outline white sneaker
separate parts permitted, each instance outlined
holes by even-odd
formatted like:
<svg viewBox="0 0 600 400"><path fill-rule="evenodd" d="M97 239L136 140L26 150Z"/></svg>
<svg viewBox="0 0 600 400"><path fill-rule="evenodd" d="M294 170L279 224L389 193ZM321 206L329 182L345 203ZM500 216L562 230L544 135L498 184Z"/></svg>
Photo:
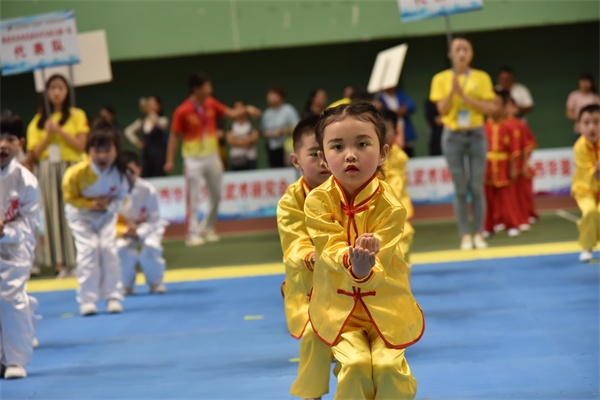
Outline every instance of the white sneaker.
<svg viewBox="0 0 600 400"><path fill-rule="evenodd" d="M482 237L485 239L487 239L491 237L492 236L490 232L488 231L483 231L482 233Z"/></svg>
<svg viewBox="0 0 600 400"><path fill-rule="evenodd" d="M484 249L488 247L488 244L480 234L476 234L473 238L474 245L476 249Z"/></svg>
<svg viewBox="0 0 600 400"><path fill-rule="evenodd" d="M200 246L205 244L205 240L202 237L198 236L190 236L192 237L188 237L185 242L186 246L190 247L195 246Z"/></svg>
<svg viewBox="0 0 600 400"><path fill-rule="evenodd" d="M33 347L34 348L38 348L39 346L39 341L35 336L32 343Z"/></svg>
<svg viewBox="0 0 600 400"><path fill-rule="evenodd" d="M154 294L162 294L166 293L166 288L164 284L162 283L160 283L150 288L150 292Z"/></svg>
<svg viewBox="0 0 600 400"><path fill-rule="evenodd" d="M506 228L505 224L498 224L494 226L494 232L496 233L504 231Z"/></svg>
<svg viewBox="0 0 600 400"><path fill-rule="evenodd" d="M111 299L107 301L107 312L111 314L119 313L123 313L123 308L120 300L115 299Z"/></svg>
<svg viewBox="0 0 600 400"><path fill-rule="evenodd" d="M515 228L510 228L508 231L508 236L511 237L516 237L520 235L520 233L519 229Z"/></svg>
<svg viewBox="0 0 600 400"><path fill-rule="evenodd" d="M97 309L95 304L91 302L85 302L80 305L80 315L83 316L87 316L94 315L97 313Z"/></svg>
<svg viewBox="0 0 600 400"><path fill-rule="evenodd" d="M535 224L537 222L537 218L532 216L530 216L529 219L530 224Z"/></svg>
<svg viewBox="0 0 600 400"><path fill-rule="evenodd" d="M523 224L519 225L519 230L525 232L530 231L531 229L531 225L529 224Z"/></svg>
<svg viewBox="0 0 600 400"><path fill-rule="evenodd" d="M212 243L218 242L220 239L220 237L213 228L206 230L204 236L207 242Z"/></svg>
<svg viewBox="0 0 600 400"><path fill-rule="evenodd" d="M135 294L135 290L132 286L132 288L124 288L124 295L127 296L133 295Z"/></svg>
<svg viewBox="0 0 600 400"><path fill-rule="evenodd" d="M6 370L4 376L5 379L16 379L25 378L27 377L27 373L24 367L19 365L10 365L5 368L7 369Z"/></svg>
<svg viewBox="0 0 600 400"><path fill-rule="evenodd" d="M467 234L462 236L460 248L462 250L472 250L473 248L473 240L471 235Z"/></svg>
<svg viewBox="0 0 600 400"><path fill-rule="evenodd" d="M585 250L581 252L579 256L579 261L582 262L586 262L590 261L593 257L593 255L592 251L588 250Z"/></svg>

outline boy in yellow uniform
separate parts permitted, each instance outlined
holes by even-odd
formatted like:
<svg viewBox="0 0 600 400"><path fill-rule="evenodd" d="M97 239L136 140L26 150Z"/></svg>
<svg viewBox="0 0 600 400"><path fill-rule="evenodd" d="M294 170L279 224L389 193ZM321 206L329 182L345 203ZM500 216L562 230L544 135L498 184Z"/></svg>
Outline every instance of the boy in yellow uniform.
<svg viewBox="0 0 600 400"><path fill-rule="evenodd" d="M315 249L305 225L304 205L305 199L309 192L329 178L330 173L318 155L319 147L315 138L315 129L319 120L319 116L310 116L300 121L293 132L294 151L291 155L292 164L302 172L302 178L290 185L279 202L277 213L278 226L284 258L286 277L282 287L284 297L286 320L291 335L297 339L301 339L298 376L290 391L291 395L307 399L316 399L328 393L330 366L332 359L331 349L316 337L309 321L308 310L313 283L313 268L315 261Z"/></svg>
<svg viewBox="0 0 600 400"><path fill-rule="evenodd" d="M578 221L579 231L579 243L583 249L579 257L580 262L587 262L593 258L592 250L600 240L600 105L588 105L581 110L578 119L578 130L581 134L574 147L575 168L571 191L582 213L582 218Z"/></svg>
<svg viewBox="0 0 600 400"><path fill-rule="evenodd" d="M386 130L386 141L389 146L389 150L384 168L385 177L382 179L389 184L404 207L407 213L404 228L404 232L400 243L400 247L407 263L409 262L409 257L410 245L412 244L415 232L414 228L409 221L414 215L414 208L411 200L406 188L406 179L408 156L394 141L396 134L396 130L397 118L396 114L390 111L384 111L382 114Z"/></svg>

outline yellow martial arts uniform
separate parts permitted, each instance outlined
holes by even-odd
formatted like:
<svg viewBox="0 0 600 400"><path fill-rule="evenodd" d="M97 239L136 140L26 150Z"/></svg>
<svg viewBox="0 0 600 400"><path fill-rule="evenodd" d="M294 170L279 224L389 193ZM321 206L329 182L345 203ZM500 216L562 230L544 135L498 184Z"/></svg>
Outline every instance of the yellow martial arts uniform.
<svg viewBox="0 0 600 400"><path fill-rule="evenodd" d="M406 210L406 220L404 228L404 232L401 241L401 249L405 259L408 263L410 246L412 244L415 232L414 228L409 221L414 214L414 208L411 200L406 188L406 174L408 159L407 155L397 144L391 144L384 169L385 175L385 180L390 186Z"/></svg>
<svg viewBox="0 0 600 400"><path fill-rule="evenodd" d="M583 217L578 221L579 233L579 243L584 250L592 250L600 241L600 181L596 175L596 163L600 161L600 143L592 143L583 136L581 136L574 145L574 151L575 169L572 183L571 192L577 203Z"/></svg>
<svg viewBox="0 0 600 400"><path fill-rule="evenodd" d="M310 190L302 178L289 186L279 202L277 212L278 227L284 258L286 277L282 286L287 324L291 335L300 340L298 376L291 389L289 394L303 398L317 398L328 393L331 362L333 358L331 348L320 341L315 334L309 321L308 313L309 301L313 283L313 264L314 246L306 229L304 211L304 205L306 197Z"/></svg>
<svg viewBox="0 0 600 400"><path fill-rule="evenodd" d="M341 365L335 399L412 399L416 394L416 382L404 358L404 349L418 341L424 333L424 318L419 306L413 297L408 279L407 267L400 249L400 243L406 217L406 212L388 184L374 177L359 190L352 199L348 200L342 188L335 178L331 177L327 182L311 191L305 202L306 226L315 246L317 260L314 269L313 291L309 307L310 322L319 338L332 347L334 355ZM362 278L355 277L351 269L348 247L353 246L357 237L365 233L373 233L381 242L375 265L369 274Z"/></svg>

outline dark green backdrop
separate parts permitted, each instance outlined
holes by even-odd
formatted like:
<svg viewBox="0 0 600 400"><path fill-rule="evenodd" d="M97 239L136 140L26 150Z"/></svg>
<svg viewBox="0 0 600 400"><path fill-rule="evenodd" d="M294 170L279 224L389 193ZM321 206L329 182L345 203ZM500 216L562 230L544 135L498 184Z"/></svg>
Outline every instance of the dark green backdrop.
<svg viewBox="0 0 600 400"><path fill-rule="evenodd" d="M200 68L212 75L216 97L226 103L242 98L260 107L265 108L265 92L268 85L279 84L287 88L289 101L300 111L310 90L317 87L325 87L332 101L340 97L343 87L348 84L366 86L376 53L405 41L400 37L394 40L388 40L270 50L119 62L112 63L114 80L108 84L77 88L78 105L93 116L102 105L112 104L117 110L119 120L123 126L138 116L137 108L139 96L157 94L162 97L167 115L187 96L186 83L189 73ZM518 81L527 85L533 94L535 106L529 120L542 148L572 145L572 125L565 117L565 103L568 93L577 88L577 77L583 71L589 71L598 77L600 39L598 22L537 28L516 29L473 33L468 36L474 41L475 53L474 67L486 70L494 77L500 65L509 64L515 69ZM402 85L419 107L413 119L419 134L417 155L426 155L427 130L423 114L423 103L428 94L431 76L448 66L446 56L446 40L444 36L408 38L409 49L402 76ZM33 116L37 100L31 73L1 78L1 106L13 108L27 120Z"/></svg>

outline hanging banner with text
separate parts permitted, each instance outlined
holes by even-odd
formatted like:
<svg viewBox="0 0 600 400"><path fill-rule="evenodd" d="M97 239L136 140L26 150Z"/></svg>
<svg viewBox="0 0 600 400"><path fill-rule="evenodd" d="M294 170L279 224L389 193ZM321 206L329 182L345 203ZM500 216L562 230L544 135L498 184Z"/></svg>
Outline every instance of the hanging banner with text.
<svg viewBox="0 0 600 400"><path fill-rule="evenodd" d="M438 17L459 13L479 10L483 8L483 4L482 0L398 0L402 22L409 22Z"/></svg>
<svg viewBox="0 0 600 400"><path fill-rule="evenodd" d="M2 75L12 75L32 71L36 69L79 63L80 59L75 16L72 10L57 12L0 21L0 34L1 38L0 53L0 62L2 66Z"/></svg>
<svg viewBox="0 0 600 400"><path fill-rule="evenodd" d="M217 217L222 220L267 217L275 217L277 204L289 184L298 179L297 171L292 168L285 168L225 173L222 186L222 198ZM439 204L452 202L454 197L454 187L444 157L417 157L409 160L407 171L408 191L414 204ZM556 195L569 195L574 164L572 148L534 150L530 164L535 172L534 189L535 194ZM182 223L185 219L185 188L183 176L147 179L157 188L161 217L174 223ZM200 218L206 213L208 195L205 188L201 197Z"/></svg>

